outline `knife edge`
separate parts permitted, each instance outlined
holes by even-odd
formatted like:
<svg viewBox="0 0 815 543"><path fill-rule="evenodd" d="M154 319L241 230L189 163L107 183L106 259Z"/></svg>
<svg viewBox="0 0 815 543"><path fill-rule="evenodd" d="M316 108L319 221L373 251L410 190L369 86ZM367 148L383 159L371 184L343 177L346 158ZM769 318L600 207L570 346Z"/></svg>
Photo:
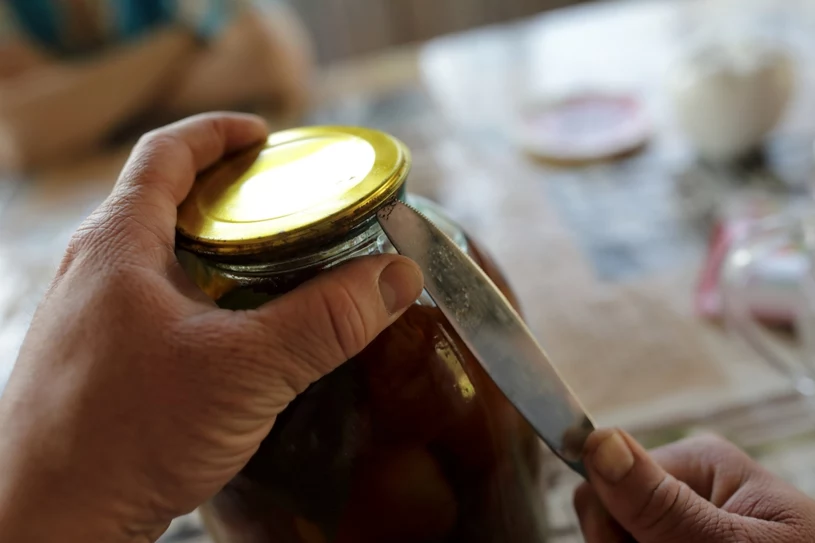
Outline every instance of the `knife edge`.
<svg viewBox="0 0 815 543"><path fill-rule="evenodd" d="M490 377L553 451L574 470L585 475L581 460L584 441L594 429L594 423L519 314L485 272L448 236L418 210L400 201L392 201L379 210L377 218L385 233L398 252L417 261L426 276L425 283L428 293L450 322L453 328ZM398 224L410 219L401 207L421 218L428 250L426 255L421 254L421 244L401 237ZM523 356L515 359L499 349L507 340L499 335L508 330L516 332L516 349ZM487 299L486 306L472 307L470 296L475 289L477 302L479 290ZM451 273L451 269L464 270L465 280ZM482 336L475 344L471 334L478 329ZM555 422L544 424L539 420L555 417ZM499 372L501 365L514 368ZM493 342L499 346L498 350L490 347ZM540 362L536 367L530 361ZM468 285L468 276L473 279Z"/></svg>

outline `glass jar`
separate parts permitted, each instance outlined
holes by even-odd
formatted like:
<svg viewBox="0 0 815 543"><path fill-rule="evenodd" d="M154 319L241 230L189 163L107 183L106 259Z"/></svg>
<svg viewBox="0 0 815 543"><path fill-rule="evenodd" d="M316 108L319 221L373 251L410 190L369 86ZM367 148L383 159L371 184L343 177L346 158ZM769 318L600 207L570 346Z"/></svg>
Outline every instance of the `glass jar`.
<svg viewBox="0 0 815 543"><path fill-rule="evenodd" d="M440 543L467 542L538 543L546 540L540 442L532 429L495 386L426 293L399 320L378 336L364 351L304 391L277 418L274 427L245 468L201 510L207 526L217 543ZM256 307L286 292L324 270L356 257L395 251L374 218L376 209L396 197L415 205L472 256L517 307L516 300L494 263L434 203L405 194L405 182L411 158L402 143L379 131L341 127L312 127L273 134L264 145L226 160L201 176L179 211L178 259L198 285L223 308L244 309Z"/></svg>

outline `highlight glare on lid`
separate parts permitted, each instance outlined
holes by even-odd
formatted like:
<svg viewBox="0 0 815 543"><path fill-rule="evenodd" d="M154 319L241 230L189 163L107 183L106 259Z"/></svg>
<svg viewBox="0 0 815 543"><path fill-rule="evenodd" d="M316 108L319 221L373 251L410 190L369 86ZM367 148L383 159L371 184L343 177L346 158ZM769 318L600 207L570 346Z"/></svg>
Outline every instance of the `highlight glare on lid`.
<svg viewBox="0 0 815 543"><path fill-rule="evenodd" d="M218 254L251 254L270 247L304 243L347 230L395 196L405 179L409 166L409 154L402 143L386 134L374 130L351 127L307 127L272 134L264 144L226 159L200 176L188 197L179 208L177 229L181 235L180 245L194 245L196 250Z"/></svg>

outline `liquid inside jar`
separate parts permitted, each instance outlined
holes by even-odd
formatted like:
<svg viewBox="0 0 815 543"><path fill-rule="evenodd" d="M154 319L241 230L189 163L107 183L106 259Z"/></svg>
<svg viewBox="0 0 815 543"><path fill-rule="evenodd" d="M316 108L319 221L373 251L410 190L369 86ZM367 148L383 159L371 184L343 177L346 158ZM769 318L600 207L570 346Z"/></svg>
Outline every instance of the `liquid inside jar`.
<svg viewBox="0 0 815 543"><path fill-rule="evenodd" d="M202 509L207 526L218 543L538 543L546 541L540 440L488 377L437 307L425 296L358 355L308 388L278 416L273 428L245 469ZM277 283L252 282L219 299L219 305L233 308L254 307L277 294ZM493 263L468 239L467 250L515 305L515 298Z"/></svg>

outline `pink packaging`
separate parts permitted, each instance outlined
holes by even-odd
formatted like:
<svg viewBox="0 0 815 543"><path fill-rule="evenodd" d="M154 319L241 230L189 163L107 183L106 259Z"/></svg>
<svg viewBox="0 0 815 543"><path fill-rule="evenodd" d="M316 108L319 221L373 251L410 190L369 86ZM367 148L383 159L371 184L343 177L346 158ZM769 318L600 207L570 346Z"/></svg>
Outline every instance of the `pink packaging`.
<svg viewBox="0 0 815 543"><path fill-rule="evenodd" d="M747 239L760 221L775 216L786 208L783 202L766 197L759 198L753 197L735 203L723 213L712 233L707 256L697 286L695 297L695 308L700 315L710 318L723 318L722 272L727 258L735 244ZM741 291L756 318L776 324L792 324L800 297L800 279L808 271L807 257L799 247L788 245L752 265L750 288Z"/></svg>

